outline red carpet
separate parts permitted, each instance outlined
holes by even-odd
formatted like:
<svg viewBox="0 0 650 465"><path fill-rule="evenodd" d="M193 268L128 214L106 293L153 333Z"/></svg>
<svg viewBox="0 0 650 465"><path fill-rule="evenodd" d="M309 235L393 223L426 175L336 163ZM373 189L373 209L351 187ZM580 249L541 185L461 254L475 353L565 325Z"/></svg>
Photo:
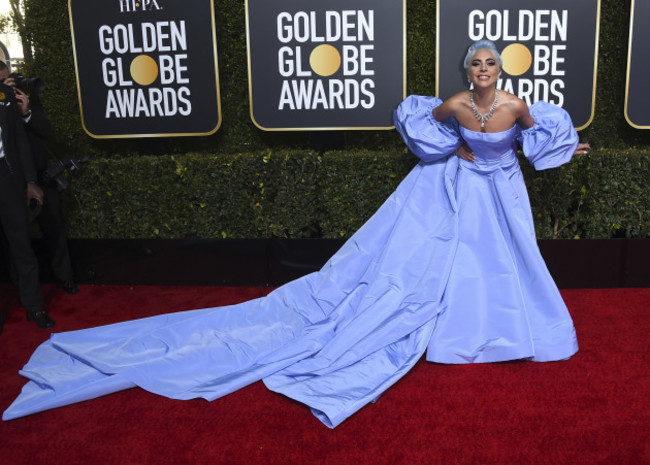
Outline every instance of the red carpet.
<svg viewBox="0 0 650 465"><path fill-rule="evenodd" d="M650 464L650 289L563 290L577 328L581 351L569 361L545 364L520 362L483 365L449 366L421 362L376 403L366 407L333 431L324 426L303 406L265 389L259 382L215 402L170 400L136 389L0 424L0 464L355 464ZM81 286L81 293L72 297L51 286L44 287L57 333L172 311L229 304L267 294L268 288ZM17 373L37 345L48 337L48 332L26 321L13 287L0 283L0 308L8 318L0 342L0 409L4 410L19 393L24 381Z"/></svg>

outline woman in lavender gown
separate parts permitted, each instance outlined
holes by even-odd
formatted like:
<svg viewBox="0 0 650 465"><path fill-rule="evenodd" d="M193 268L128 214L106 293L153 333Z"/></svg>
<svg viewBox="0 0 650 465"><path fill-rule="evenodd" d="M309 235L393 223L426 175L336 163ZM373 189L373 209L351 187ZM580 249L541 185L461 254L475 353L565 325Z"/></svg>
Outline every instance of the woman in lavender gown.
<svg viewBox="0 0 650 465"><path fill-rule="evenodd" d="M261 379L268 388L308 405L321 421L332 428L381 395L425 354L428 361L451 364L493 362L521 359L540 362L568 359L579 349L572 320L538 250L529 202L517 157L518 143L536 169L554 168L568 162L575 153L586 153L565 110L540 101L528 108L522 100L496 88L502 63L493 43L484 40L471 46L465 62L472 90L459 93L444 102L434 97L410 96L396 109L393 122L412 152L422 160L379 209L319 271L286 284L264 297L232 306L185 311L84 330L55 334L38 348L20 373L30 380L3 416L4 421L136 386L175 399L203 398L212 400Z"/></svg>

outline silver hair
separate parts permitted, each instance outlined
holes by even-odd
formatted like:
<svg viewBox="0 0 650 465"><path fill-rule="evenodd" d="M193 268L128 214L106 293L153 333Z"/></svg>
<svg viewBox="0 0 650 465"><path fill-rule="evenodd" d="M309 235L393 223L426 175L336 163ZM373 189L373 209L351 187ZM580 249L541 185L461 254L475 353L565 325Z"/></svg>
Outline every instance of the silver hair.
<svg viewBox="0 0 650 465"><path fill-rule="evenodd" d="M491 40L483 39L473 43L469 48L466 56L464 60L464 67L466 71L468 69L472 59L478 50L485 49L489 51L493 54L499 65L499 68L502 68L502 59L499 52L497 51L496 46Z"/></svg>

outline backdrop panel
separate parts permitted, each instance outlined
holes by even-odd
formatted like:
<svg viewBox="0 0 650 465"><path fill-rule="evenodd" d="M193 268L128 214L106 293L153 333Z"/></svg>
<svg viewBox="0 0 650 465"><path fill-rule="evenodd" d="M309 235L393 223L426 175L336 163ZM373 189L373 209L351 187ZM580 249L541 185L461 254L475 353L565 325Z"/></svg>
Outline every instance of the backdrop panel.
<svg viewBox="0 0 650 465"><path fill-rule="evenodd" d="M405 0L279 0L271 2L264 0L246 0L251 119L258 128L266 130L373 129L393 129L392 112L405 96Z"/></svg>
<svg viewBox="0 0 650 465"><path fill-rule="evenodd" d="M631 8L630 31L628 54L628 64L626 86L625 109L625 117L629 124L638 129L650 129L650 95L647 90L648 80L650 73L650 29L647 24L650 17L650 0L632 0Z"/></svg>
<svg viewBox="0 0 650 465"><path fill-rule="evenodd" d="M213 0L192 0L190 9L183 0L69 0L70 21L75 57L79 102L84 130L92 137L101 138L207 135L216 132L221 121Z"/></svg>
<svg viewBox="0 0 650 465"><path fill-rule="evenodd" d="M541 100L561 106L569 112L577 129L583 129L591 123L594 113L596 80L600 0L506 0L439 0L437 20L437 69L436 90L439 97L444 99L467 88L467 77L462 64L468 48L475 40L486 39L494 41L503 58L503 73L497 86L518 96L529 104Z"/></svg>

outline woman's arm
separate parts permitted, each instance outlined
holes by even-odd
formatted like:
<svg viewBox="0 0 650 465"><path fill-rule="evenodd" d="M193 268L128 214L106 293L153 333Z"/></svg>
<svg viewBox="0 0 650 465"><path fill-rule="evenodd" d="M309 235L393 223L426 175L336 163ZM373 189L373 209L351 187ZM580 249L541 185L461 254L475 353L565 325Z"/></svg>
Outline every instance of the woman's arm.
<svg viewBox="0 0 650 465"><path fill-rule="evenodd" d="M516 120L519 126L523 129L527 129L533 126L535 122L529 111L528 107L524 101L518 98L516 98L514 106L515 110Z"/></svg>
<svg viewBox="0 0 650 465"><path fill-rule="evenodd" d="M434 118L439 122L441 122L452 117L455 117L458 105L458 94L457 94L446 100L440 105L434 109L433 114Z"/></svg>

